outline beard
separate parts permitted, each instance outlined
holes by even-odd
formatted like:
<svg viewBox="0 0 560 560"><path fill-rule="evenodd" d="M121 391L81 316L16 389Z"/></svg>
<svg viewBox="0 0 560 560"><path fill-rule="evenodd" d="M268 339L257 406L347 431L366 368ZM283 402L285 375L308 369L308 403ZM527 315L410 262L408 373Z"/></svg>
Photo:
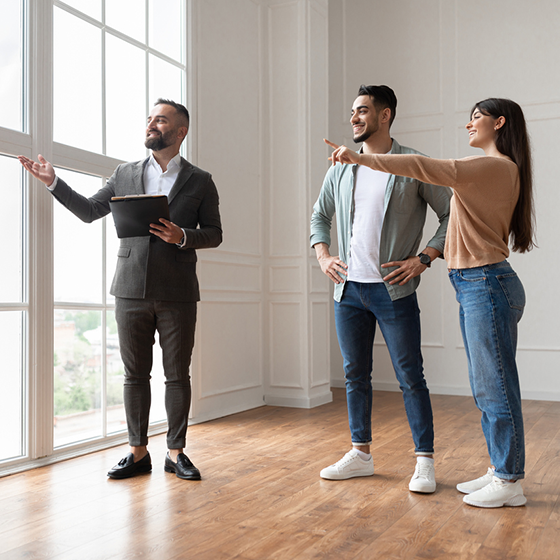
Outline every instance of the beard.
<svg viewBox="0 0 560 560"><path fill-rule="evenodd" d="M359 144L357 143L361 143L365 141L369 138L371 134L370 132L366 130L362 134L358 136L354 136L353 139L354 143Z"/></svg>
<svg viewBox="0 0 560 560"><path fill-rule="evenodd" d="M145 140L145 147L154 151L159 151L164 149L173 144L176 136L176 131L169 131L154 137L150 137Z"/></svg>
<svg viewBox="0 0 560 560"><path fill-rule="evenodd" d="M362 133L358 135L353 137L353 141L356 143L359 143L367 141L371 135L375 133L379 130L379 126L376 122L375 125L373 125L368 128L367 124Z"/></svg>

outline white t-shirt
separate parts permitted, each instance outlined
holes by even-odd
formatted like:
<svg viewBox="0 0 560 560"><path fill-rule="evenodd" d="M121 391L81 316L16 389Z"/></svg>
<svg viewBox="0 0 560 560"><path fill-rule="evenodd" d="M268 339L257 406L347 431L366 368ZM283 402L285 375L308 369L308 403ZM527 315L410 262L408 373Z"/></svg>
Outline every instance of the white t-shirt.
<svg viewBox="0 0 560 560"><path fill-rule="evenodd" d="M379 256L380 240L384 214L384 206L385 192L389 174L360 165L357 170L354 191L354 211L350 251L350 256L348 264L348 280L365 283L374 283L384 281L379 271Z"/></svg>

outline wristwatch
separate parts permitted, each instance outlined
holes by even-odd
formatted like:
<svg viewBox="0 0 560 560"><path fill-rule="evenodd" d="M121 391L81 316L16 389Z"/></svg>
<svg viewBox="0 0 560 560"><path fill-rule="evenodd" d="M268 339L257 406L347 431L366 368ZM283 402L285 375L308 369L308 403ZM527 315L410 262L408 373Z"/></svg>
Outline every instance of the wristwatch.
<svg viewBox="0 0 560 560"><path fill-rule="evenodd" d="M423 253L419 253L418 257L420 258L420 262L426 266L429 267L431 266L431 259L429 255Z"/></svg>

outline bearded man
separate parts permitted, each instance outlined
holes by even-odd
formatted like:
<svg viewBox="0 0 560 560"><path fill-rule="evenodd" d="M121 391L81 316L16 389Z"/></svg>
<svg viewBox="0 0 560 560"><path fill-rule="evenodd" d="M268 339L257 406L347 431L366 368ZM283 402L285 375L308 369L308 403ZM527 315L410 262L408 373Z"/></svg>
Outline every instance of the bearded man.
<svg viewBox="0 0 560 560"><path fill-rule="evenodd" d="M196 167L181 157L178 151L189 130L189 112L183 105L167 99L158 99L147 120L145 146L153 152L143 161L120 164L104 187L89 199L74 191L60 178L56 176L52 165L39 154L38 163L20 155L20 162L35 178L43 182L57 200L83 221L88 222L101 218L110 212L110 198L131 195L167 195L170 220L162 219L150 225L149 235L121 239L116 270L111 289L115 299L115 309L121 354L125 368L124 397L130 452L107 473L110 478L121 479L152 471L151 458L147 448L150 405L151 401L150 378L155 330L159 332L165 378L165 403L168 423L167 442L168 452L164 462L164 469L182 479L200 480L201 474L184 452L191 397L190 375L189 371L195 334L197 302L200 298L196 269L196 249L217 247L222 240L218 193L210 173Z"/></svg>
<svg viewBox="0 0 560 560"><path fill-rule="evenodd" d="M448 221L451 190L388 174L357 165L331 165L312 213L310 241L322 270L334 284L335 315L336 329L343 360L352 448L343 458L319 472L323 479L337 480L374 475L374 465L371 453L372 437L372 356L375 331L378 323L385 340L402 393L417 457L415 471L409 484L409 491L431 493L436 489L434 465L434 435L431 403L423 369L420 334L420 319L416 291L421 276L443 252ZM397 99L392 89L386 86L362 86L352 107L350 120L354 142L362 144L362 153L400 154L419 153L401 145L390 136L390 129L396 114ZM428 204L438 216L439 227L422 252L418 253ZM332 217L336 212L339 256L330 255Z"/></svg>

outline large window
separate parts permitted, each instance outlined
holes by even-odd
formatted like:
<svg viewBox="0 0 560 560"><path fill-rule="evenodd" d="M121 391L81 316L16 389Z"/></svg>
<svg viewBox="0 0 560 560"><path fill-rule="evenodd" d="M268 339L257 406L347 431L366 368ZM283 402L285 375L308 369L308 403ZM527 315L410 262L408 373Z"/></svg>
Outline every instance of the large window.
<svg viewBox="0 0 560 560"><path fill-rule="evenodd" d="M18 458L25 454L27 445L26 428L26 412L27 362L26 357L28 313L26 281L26 194L24 176L20 165L13 153L4 154L0 143L0 174L3 183L0 219L10 233L4 240L1 256L2 262L2 280L0 284L0 334L2 362L2 390L0 394L0 423L5 427L0 436L0 460ZM6 129L0 139L4 144L15 138L23 137L25 129L24 98L25 68L25 16L23 0L14 0L3 4L0 22L0 119L0 125Z"/></svg>
<svg viewBox="0 0 560 560"><path fill-rule="evenodd" d="M145 155L140 139L144 133L147 106L160 96L177 100L184 98L183 32L181 22L184 18L183 0L104 0L104 10L99 10L101 2L73 0L64 4L55 1L53 13L54 29L53 117L54 141L128 161L137 160ZM101 13L105 14L104 22Z"/></svg>
<svg viewBox="0 0 560 560"><path fill-rule="evenodd" d="M20 131L24 131L24 120L23 116L24 102L24 54L25 26L26 20L24 12L24 0L5 0L2 4L2 16L0 20L0 70L2 78L0 82L0 126Z"/></svg>
<svg viewBox="0 0 560 560"><path fill-rule="evenodd" d="M24 172L15 156L23 154L36 160L39 152L52 162L58 175L85 197L100 189L119 162L143 159L147 154L143 145L146 117L158 96L186 103L185 33L187 0L75 0L59 1L3 0L0 28L0 173L3 179L1 218L6 233L2 259L3 278L0 284L0 338L2 346L2 391L0 395L0 424L7 427L0 436L0 475L62 450L67 455L127 438L122 398L123 369L114 314L114 299L109 293L118 244L111 216L86 225L57 203L42 185ZM163 428L165 417L161 366L157 345L154 358L154 395L150 422Z"/></svg>
<svg viewBox="0 0 560 560"><path fill-rule="evenodd" d="M117 240L110 220L104 219L88 224L82 222L58 203L54 207L54 437L54 446L58 447L87 439L103 436L124 426L124 417L122 411L122 381L123 367L119 356L115 322L110 304L106 271L112 268ZM101 178L57 168L56 173L81 194L91 197L102 185Z"/></svg>

